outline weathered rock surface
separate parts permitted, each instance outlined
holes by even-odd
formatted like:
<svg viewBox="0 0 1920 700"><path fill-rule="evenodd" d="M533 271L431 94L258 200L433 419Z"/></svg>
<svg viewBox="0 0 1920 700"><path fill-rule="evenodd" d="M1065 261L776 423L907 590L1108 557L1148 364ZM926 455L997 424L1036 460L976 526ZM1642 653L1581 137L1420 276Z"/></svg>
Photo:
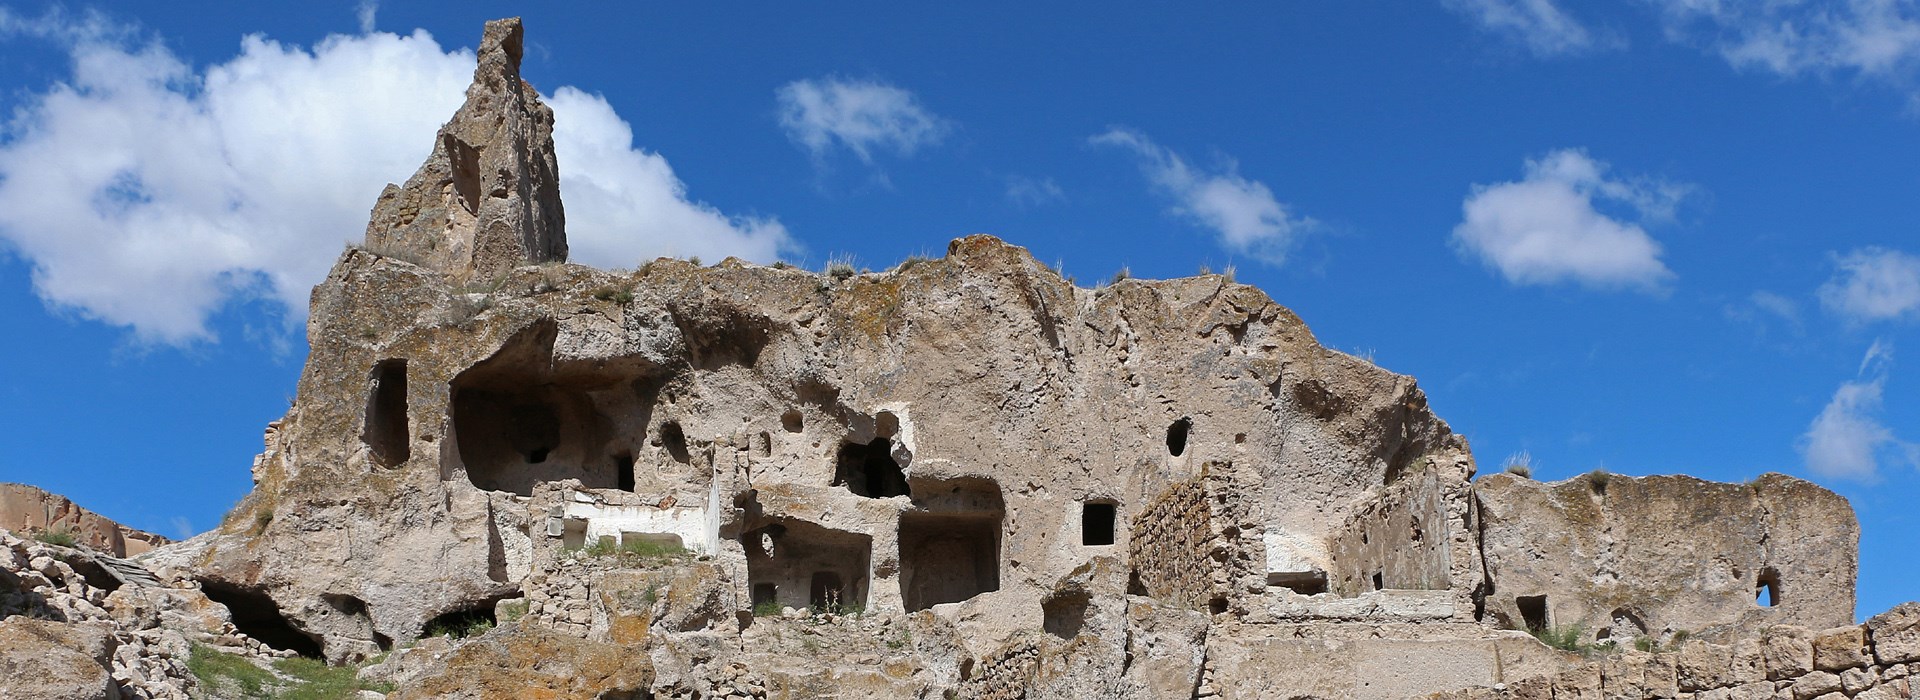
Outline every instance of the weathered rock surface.
<svg viewBox="0 0 1920 700"><path fill-rule="evenodd" d="M121 557L135 556L170 542L167 538L124 526L79 506L67 498L29 485L0 482L0 526L24 537L46 532L65 533L72 536L76 542L98 551Z"/></svg>
<svg viewBox="0 0 1920 700"><path fill-rule="evenodd" d="M524 33L518 18L488 22L478 52L478 65L464 105L438 133L431 156L404 186L389 185L379 198L366 233L366 246L387 254L409 259L462 280L491 278L525 262L565 261L564 215L558 191L558 174L552 140L553 114L520 75Z"/></svg>
<svg viewBox="0 0 1920 700"><path fill-rule="evenodd" d="M1629 645L1639 636L1666 639L1678 631L1719 639L1780 623L1820 629L1853 623L1858 525L1844 498L1808 482L1773 473L1746 484L1713 483L1686 476L1627 477L1597 473L1549 484L1501 473L1480 479L1475 488L1482 516L1482 551L1496 592L1485 599L1489 614L1513 627L1581 625L1587 640L1611 638Z"/></svg>
<svg viewBox="0 0 1920 700"><path fill-rule="evenodd" d="M519 75L519 21L488 23L472 89L420 172L376 202L365 248L348 249L312 295L308 358L291 411L268 428L250 494L217 531L149 553L140 560L176 587L127 586L146 602L105 599L104 618L172 640L235 635L243 651L373 662L362 675L395 685L399 697L924 698L1401 698L1466 687L1456 697L1785 697L1904 692L1920 614L1903 607L1851 632L1856 525L1843 498L1778 474L1742 486L1666 476L1544 483L1476 473L1468 445L1432 412L1414 380L1320 345L1298 317L1256 289L1217 275L1080 288L1017 247L983 234L953 241L944 256L874 273L820 274L729 259L711 268L665 258L626 274L567 264L549 112ZM1519 629L1578 624L1615 641L1594 657L1553 650ZM1680 630L1710 637L1671 650ZM1755 589L1774 593L1778 606L1755 606ZM49 607L92 612L55 594Z"/></svg>

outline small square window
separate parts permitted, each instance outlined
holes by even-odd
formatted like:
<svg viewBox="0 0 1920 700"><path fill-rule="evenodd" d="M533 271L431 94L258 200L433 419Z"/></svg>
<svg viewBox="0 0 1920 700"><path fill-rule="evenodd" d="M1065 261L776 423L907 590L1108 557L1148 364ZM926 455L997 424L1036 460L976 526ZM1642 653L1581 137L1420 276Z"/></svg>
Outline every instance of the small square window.
<svg viewBox="0 0 1920 700"><path fill-rule="evenodd" d="M1083 545L1090 546L1111 545L1115 543L1116 506L1110 502L1088 502L1083 504L1082 533Z"/></svg>

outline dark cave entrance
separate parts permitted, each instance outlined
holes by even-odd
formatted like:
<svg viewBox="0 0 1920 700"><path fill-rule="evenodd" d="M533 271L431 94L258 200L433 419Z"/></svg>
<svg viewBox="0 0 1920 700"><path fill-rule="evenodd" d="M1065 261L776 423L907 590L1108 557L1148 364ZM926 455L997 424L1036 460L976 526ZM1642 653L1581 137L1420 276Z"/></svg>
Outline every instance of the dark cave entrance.
<svg viewBox="0 0 1920 700"><path fill-rule="evenodd" d="M396 466L410 459L410 440L407 405L407 361L403 359L387 359L376 364L371 373L368 399L364 417L362 440L369 448L376 463L386 467Z"/></svg>
<svg viewBox="0 0 1920 700"><path fill-rule="evenodd" d="M211 580L201 580L202 589L209 599L224 606L230 611L234 626L243 633L275 649L293 651L308 658L325 658L322 643L296 628L283 616L273 599L262 592Z"/></svg>
<svg viewBox="0 0 1920 700"><path fill-rule="evenodd" d="M1516 596L1515 604L1521 614L1525 626L1528 631L1542 631L1548 628L1549 622L1547 598L1544 594L1535 596Z"/></svg>
<svg viewBox="0 0 1920 700"><path fill-rule="evenodd" d="M911 495L907 479L902 468L892 455L892 441L885 437L879 437L866 444L843 443L837 456L835 477L831 485L844 485L851 493L868 498L882 498Z"/></svg>
<svg viewBox="0 0 1920 700"><path fill-rule="evenodd" d="M1166 444L1170 455L1174 457L1182 456L1185 452L1192 423L1191 419L1183 417L1170 425L1167 431Z"/></svg>
<svg viewBox="0 0 1920 700"><path fill-rule="evenodd" d="M1094 546L1113 545L1116 540L1116 504L1110 501L1095 501L1084 502L1081 522L1082 546Z"/></svg>

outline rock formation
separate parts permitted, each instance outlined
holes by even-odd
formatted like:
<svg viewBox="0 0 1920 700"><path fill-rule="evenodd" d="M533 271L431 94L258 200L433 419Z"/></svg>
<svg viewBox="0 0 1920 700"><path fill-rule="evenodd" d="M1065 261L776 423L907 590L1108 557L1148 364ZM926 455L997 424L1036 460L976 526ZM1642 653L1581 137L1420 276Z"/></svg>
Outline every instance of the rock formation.
<svg viewBox="0 0 1920 700"><path fill-rule="evenodd" d="M77 542L93 549L120 557L138 555L171 542L166 537L126 527L79 506L67 498L29 485L0 482L0 527L24 536L52 533L71 537Z"/></svg>
<svg viewBox="0 0 1920 700"><path fill-rule="evenodd" d="M282 651L368 665L362 677L391 684L397 697L545 697L1402 698L1455 690L1459 697L1753 697L1748 686L1801 697L1799 683L1885 693L1903 687L1920 616L1905 608L1852 628L1857 526L1843 498L1781 474L1743 485L1598 475L1547 485L1503 474L1477 481L1469 446L1432 412L1414 380L1320 345L1296 316L1258 290L1218 275L1079 288L1017 247L986 235L955 240L941 259L914 259L886 272L821 274L730 259L711 267L662 258L626 274L568 264L548 111L518 75L520 23L488 23L469 97L414 178L381 194L363 248L348 249L312 295L308 360L289 414L269 426L250 494L216 531L141 557L164 581L227 607L236 630Z"/></svg>
<svg viewBox="0 0 1920 700"><path fill-rule="evenodd" d="M368 248L418 263L459 280L490 279L526 262L560 261L566 258L563 209L558 191L558 176L551 138L554 116L520 75L523 36L518 19L488 22L482 38L474 78L463 106L437 134L431 156L402 188L389 185L377 201L365 237Z"/></svg>

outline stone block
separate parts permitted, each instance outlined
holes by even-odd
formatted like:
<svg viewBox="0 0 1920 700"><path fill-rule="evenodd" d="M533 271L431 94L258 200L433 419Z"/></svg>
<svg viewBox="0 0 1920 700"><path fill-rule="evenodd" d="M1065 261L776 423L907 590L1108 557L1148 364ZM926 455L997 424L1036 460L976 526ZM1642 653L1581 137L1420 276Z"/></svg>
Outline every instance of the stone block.
<svg viewBox="0 0 1920 700"><path fill-rule="evenodd" d="M1908 602L1897 606L1868 620L1865 625L1870 635L1874 655L1883 666L1920 660L1920 602Z"/></svg>
<svg viewBox="0 0 1920 700"><path fill-rule="evenodd" d="M1814 639L1814 665L1817 670L1836 672L1851 668L1867 666L1872 660L1864 627L1855 625L1835 628L1820 632Z"/></svg>
<svg viewBox="0 0 1920 700"><path fill-rule="evenodd" d="M1838 675L1830 672L1816 670L1802 676L1793 682L1791 689L1794 700L1805 700L1841 690L1842 684Z"/></svg>
<svg viewBox="0 0 1920 700"><path fill-rule="evenodd" d="M1804 629L1790 626L1780 626L1769 630L1767 637L1762 641L1761 648L1767 678L1773 680L1796 678L1813 670L1813 647L1810 633Z"/></svg>
<svg viewBox="0 0 1920 700"><path fill-rule="evenodd" d="M1726 646L1702 642L1689 642L1682 647L1674 660L1677 685L1681 691L1698 691L1718 688L1728 683L1732 649Z"/></svg>
<svg viewBox="0 0 1920 700"><path fill-rule="evenodd" d="M1766 671L1760 639L1743 639L1734 643L1730 650L1728 680L1729 685L1738 685L1766 679Z"/></svg>

